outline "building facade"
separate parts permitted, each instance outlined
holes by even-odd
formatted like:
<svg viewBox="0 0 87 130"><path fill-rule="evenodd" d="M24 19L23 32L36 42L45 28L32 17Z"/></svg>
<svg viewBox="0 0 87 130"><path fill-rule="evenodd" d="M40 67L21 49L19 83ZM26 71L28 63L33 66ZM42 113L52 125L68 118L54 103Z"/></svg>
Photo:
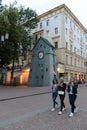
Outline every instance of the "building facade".
<svg viewBox="0 0 87 130"><path fill-rule="evenodd" d="M56 49L57 63L57 70L59 77L62 76L64 77L65 81L67 81L69 80L71 76L75 76L78 80L82 79L87 80L87 68L85 65L85 64L87 61L87 31L86 29L77 18L65 4L64 4L46 12L39 16L40 20L40 21L35 29L31 30L35 40L36 40L41 36L49 40L55 48Z"/></svg>
<svg viewBox="0 0 87 130"><path fill-rule="evenodd" d="M23 86L21 85L27 85L28 84L28 80L30 69L31 59L32 55L32 51L29 51L24 59L24 56L20 56L19 60L17 60L19 61L14 63L14 68L13 83L11 84L16 85L15 86L19 85ZM6 76L6 80L5 84L8 85L10 85L11 83L11 77L12 68L12 64L9 64L8 67L7 75Z"/></svg>

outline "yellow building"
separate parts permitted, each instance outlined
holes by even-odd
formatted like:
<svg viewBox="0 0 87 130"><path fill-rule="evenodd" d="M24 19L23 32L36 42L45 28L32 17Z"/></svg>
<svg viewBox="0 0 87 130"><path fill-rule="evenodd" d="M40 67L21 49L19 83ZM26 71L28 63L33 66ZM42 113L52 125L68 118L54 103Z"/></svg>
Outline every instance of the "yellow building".
<svg viewBox="0 0 87 130"><path fill-rule="evenodd" d="M13 85L18 86L19 85L23 86L21 85L27 85L28 83L29 74L30 70L30 65L31 61L32 53L30 50L28 54L27 53L25 60L23 56L22 55L19 59L19 62L18 63L16 62L15 61L14 72L12 84ZM9 69L7 73L6 85L10 85L11 81L11 76L12 64L11 64L7 66L9 67Z"/></svg>

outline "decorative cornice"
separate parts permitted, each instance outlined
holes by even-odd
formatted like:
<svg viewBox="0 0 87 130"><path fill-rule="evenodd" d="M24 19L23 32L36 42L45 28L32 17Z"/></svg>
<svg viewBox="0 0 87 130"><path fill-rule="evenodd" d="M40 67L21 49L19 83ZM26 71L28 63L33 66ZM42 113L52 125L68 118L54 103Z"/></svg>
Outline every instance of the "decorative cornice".
<svg viewBox="0 0 87 130"><path fill-rule="evenodd" d="M83 28L83 29L87 34L87 30L84 26L79 20L68 7L64 4L61 5L56 7L38 16L39 19L40 17L40 19L46 16L59 10L63 8L68 12L68 14L72 15L71 16L76 22L79 26ZM63 10L63 12L64 12L64 11Z"/></svg>

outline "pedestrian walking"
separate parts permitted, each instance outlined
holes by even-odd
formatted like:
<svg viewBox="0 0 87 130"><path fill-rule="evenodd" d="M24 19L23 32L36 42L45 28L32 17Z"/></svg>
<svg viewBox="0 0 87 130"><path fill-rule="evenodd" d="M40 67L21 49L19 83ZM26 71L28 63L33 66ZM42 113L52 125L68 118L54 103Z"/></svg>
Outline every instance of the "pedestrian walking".
<svg viewBox="0 0 87 130"><path fill-rule="evenodd" d="M77 97L77 93L78 83L73 76L72 78L71 76L70 81L68 85L68 90L69 98L69 102L71 107L71 111L69 116L72 117L73 117L74 113L76 113L78 108L75 106L75 102Z"/></svg>
<svg viewBox="0 0 87 130"><path fill-rule="evenodd" d="M61 115L63 113L61 112L65 110L65 105L64 101L65 97L66 83L64 83L64 80L62 76L60 79L60 80L58 88L58 92L60 100L60 110L58 114Z"/></svg>
<svg viewBox="0 0 87 130"><path fill-rule="evenodd" d="M58 108L58 102L56 101L58 94L58 83L56 79L53 79L52 84L52 96L53 108L50 110L52 111L56 110L55 109L56 104Z"/></svg>

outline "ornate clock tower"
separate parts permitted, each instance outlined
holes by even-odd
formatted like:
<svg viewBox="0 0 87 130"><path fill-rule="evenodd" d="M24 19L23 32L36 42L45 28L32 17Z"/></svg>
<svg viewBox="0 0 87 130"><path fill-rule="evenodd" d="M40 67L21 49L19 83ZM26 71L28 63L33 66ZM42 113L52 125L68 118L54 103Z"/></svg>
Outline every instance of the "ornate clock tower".
<svg viewBox="0 0 87 130"><path fill-rule="evenodd" d="M34 47L32 53L32 59L30 69L30 73L28 82L28 86L51 86L52 84L52 80L54 76L56 69L56 60L55 49L52 45L48 40L41 37L42 38L39 38Z"/></svg>

